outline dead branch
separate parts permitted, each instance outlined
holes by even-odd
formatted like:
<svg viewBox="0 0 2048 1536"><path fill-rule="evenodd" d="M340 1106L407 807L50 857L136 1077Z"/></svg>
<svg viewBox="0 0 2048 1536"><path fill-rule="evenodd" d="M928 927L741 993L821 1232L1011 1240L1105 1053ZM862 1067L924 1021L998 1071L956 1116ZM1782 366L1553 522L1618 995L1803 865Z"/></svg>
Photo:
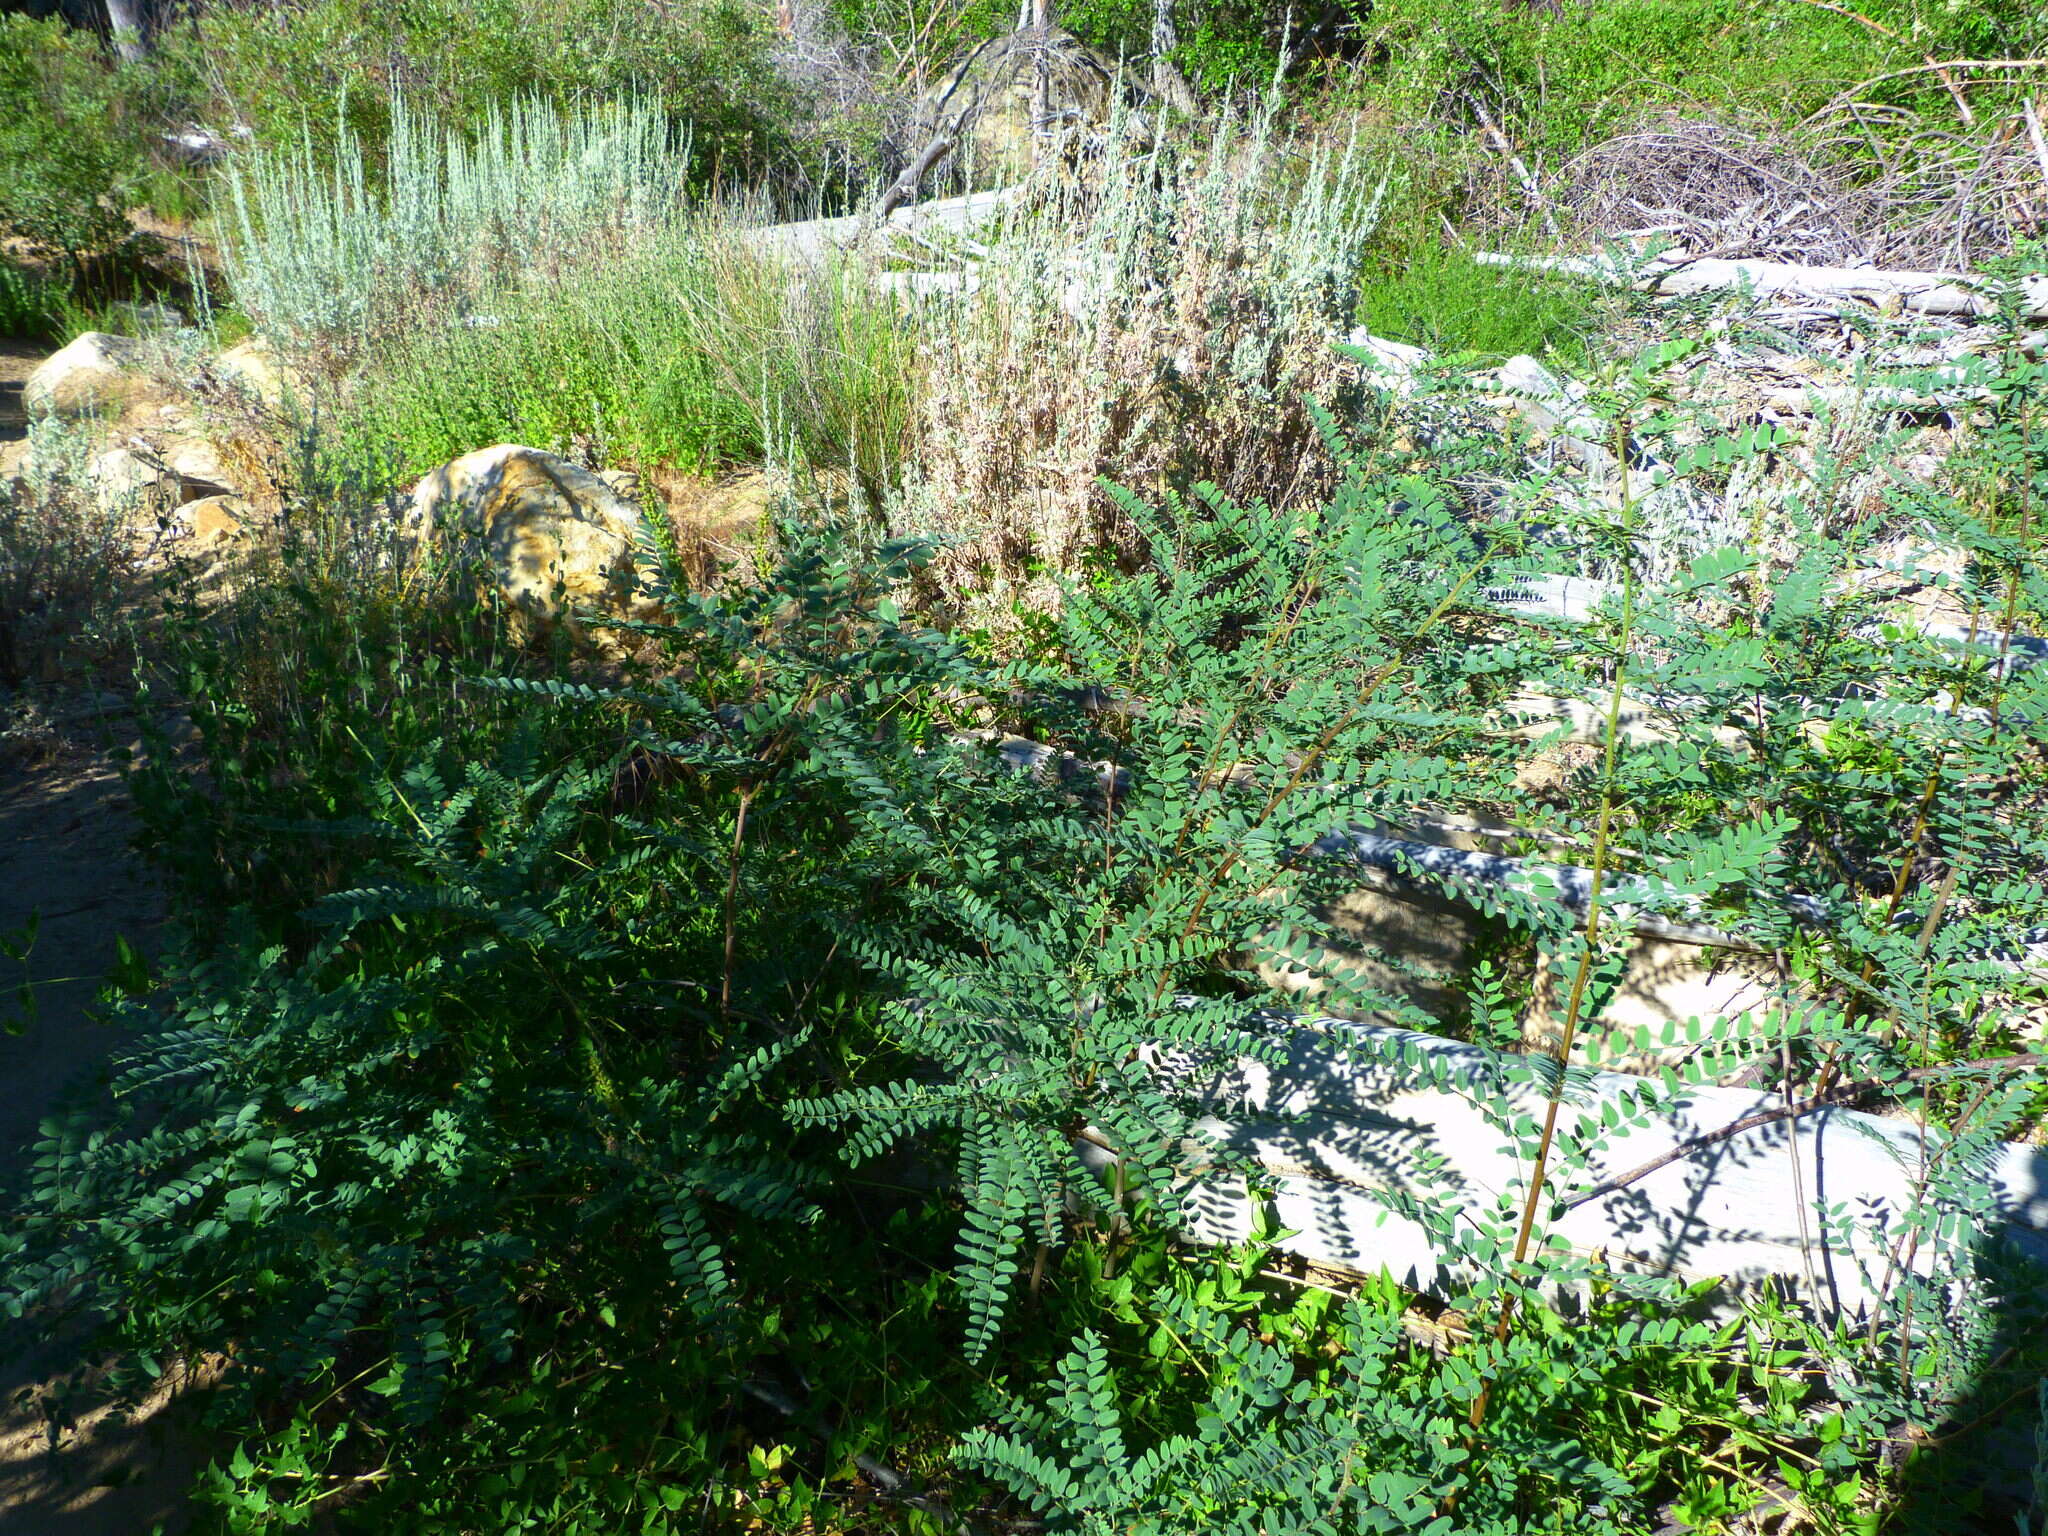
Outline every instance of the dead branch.
<svg viewBox="0 0 2048 1536"><path fill-rule="evenodd" d="M1817 118L1858 99L1873 86L1916 75L1934 72L1948 78L1947 72L1958 70L2004 70L2048 67L2048 58L2027 58L2029 59L1928 61L1922 64L1884 73L1861 82L1838 96L1812 117Z"/></svg>
<svg viewBox="0 0 2048 1536"><path fill-rule="evenodd" d="M1816 298L1833 301L1859 300L1929 315L1976 316L1994 312L1997 304L1963 275L1810 265L1796 263L1689 257L1661 258L1635 268L1606 258L1524 257L1494 252L1477 252L1474 258L1487 265L1560 273L1617 285L1631 285L1667 294L1749 289L1761 295ZM2022 314L2048 318L2048 276L2022 280Z"/></svg>
<svg viewBox="0 0 2048 1536"><path fill-rule="evenodd" d="M1828 0L1794 0L1794 2L1830 12L1854 21L1890 40L1904 44L1906 40L1895 30L1862 13ZM1966 126L1974 125L1975 117L1948 66L1936 62L1931 54L1923 53L1923 58L1931 68L1938 72L1943 84L1955 102L1961 119Z"/></svg>
<svg viewBox="0 0 2048 1536"><path fill-rule="evenodd" d="M1608 1197L1687 1157L1752 1130L1827 1109L1857 1103L1897 1085L1893 1082L1869 1081L1834 1085L1806 1099L1750 1114L1715 1129L1677 1142L1664 1153L1569 1198L1562 1205L1566 1212ZM2036 1069L2048 1064L2048 1057L2033 1052L1954 1065L1915 1069L1902 1074L1902 1081L1918 1082L1977 1073Z"/></svg>
<svg viewBox="0 0 2048 1536"><path fill-rule="evenodd" d="M1555 216L1534 175L1488 112L1476 92L1470 95L1470 102L1480 126L1510 167L1531 206L1542 219L1548 232L1554 240L1563 238Z"/></svg>

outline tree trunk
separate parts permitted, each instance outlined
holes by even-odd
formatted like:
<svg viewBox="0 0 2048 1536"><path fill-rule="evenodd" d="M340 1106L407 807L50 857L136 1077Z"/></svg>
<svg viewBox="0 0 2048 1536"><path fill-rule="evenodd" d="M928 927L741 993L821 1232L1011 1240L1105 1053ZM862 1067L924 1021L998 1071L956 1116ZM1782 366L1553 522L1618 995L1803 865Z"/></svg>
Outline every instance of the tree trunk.
<svg viewBox="0 0 2048 1536"><path fill-rule="evenodd" d="M1051 22L1050 0L1030 0L1030 17L1034 40L1034 80L1031 102L1031 130L1034 165L1042 159L1044 145L1051 128L1051 85L1049 49Z"/></svg>
<svg viewBox="0 0 2048 1536"><path fill-rule="evenodd" d="M147 0L105 0L110 39L117 56L122 62L131 64L141 61L147 53Z"/></svg>
<svg viewBox="0 0 2048 1536"><path fill-rule="evenodd" d="M1193 113L1195 106L1192 88L1170 56L1179 44L1172 13L1172 0L1154 0L1151 31L1152 83L1154 91L1176 111Z"/></svg>

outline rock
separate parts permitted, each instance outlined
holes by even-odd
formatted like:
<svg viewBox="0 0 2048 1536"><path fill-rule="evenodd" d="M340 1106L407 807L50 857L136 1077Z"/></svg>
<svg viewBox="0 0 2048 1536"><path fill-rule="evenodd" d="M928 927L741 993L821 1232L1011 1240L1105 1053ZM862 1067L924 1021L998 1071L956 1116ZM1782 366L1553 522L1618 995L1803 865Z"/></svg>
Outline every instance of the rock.
<svg viewBox="0 0 2048 1536"><path fill-rule="evenodd" d="M161 450L161 458L165 466L180 483L179 491L181 499L214 496L232 491L233 483L222 462L219 450L210 440L197 437L183 437L167 442Z"/></svg>
<svg viewBox="0 0 2048 1536"><path fill-rule="evenodd" d="M179 509L178 516L185 526L187 540L194 550L205 551L241 541L247 537L253 510L242 498L230 495L213 495L190 502Z"/></svg>
<svg viewBox="0 0 2048 1536"><path fill-rule="evenodd" d="M1515 788L1532 799L1554 805L1569 806L1591 789L1602 759L1602 748L1593 742L1567 740L1540 747L1518 765L1512 781Z"/></svg>
<svg viewBox="0 0 2048 1536"><path fill-rule="evenodd" d="M141 438L130 437L91 457L85 477L99 503L108 510L133 510L145 502L161 512L197 499L226 494L232 490L213 445L203 439L177 439L159 449Z"/></svg>
<svg viewBox="0 0 2048 1536"><path fill-rule="evenodd" d="M281 411L303 392L291 378L271 344L260 336L252 336L220 353L211 365L215 372L272 411Z"/></svg>
<svg viewBox="0 0 2048 1536"><path fill-rule="evenodd" d="M121 324L124 332L143 337L169 337L188 327L187 318L172 306L159 302L122 301L109 306L105 312L107 318Z"/></svg>
<svg viewBox="0 0 2048 1536"><path fill-rule="evenodd" d="M514 630L531 635L578 611L624 616L637 612L639 542L644 525L639 509L596 475L554 455L528 447L506 444L480 450L451 462L419 481L405 520L410 530L456 556L483 562L499 594L514 611Z"/></svg>
<svg viewBox="0 0 2048 1536"><path fill-rule="evenodd" d="M144 501L172 494L175 489L175 480L148 457L127 447L116 447L97 454L89 463L86 478L96 501L109 512L131 510Z"/></svg>
<svg viewBox="0 0 2048 1536"><path fill-rule="evenodd" d="M23 385L23 405L31 416L53 413L60 416L111 415L162 394L162 387L146 372L147 349L142 341L101 332L85 332L36 367Z"/></svg>
<svg viewBox="0 0 2048 1536"><path fill-rule="evenodd" d="M1257 967L1261 980L1299 1005L1340 1017L1361 1016L1341 992L1360 987L1390 996L1441 1021L1462 1016L1473 965L1489 946L1509 938L1500 923L1433 894L1366 886L1343 895L1323 909L1328 931L1306 952L1307 968L1278 958L1262 958ZM1619 986L1597 1016L1583 1019L1575 1039L1573 1062L1640 1074L1684 1062L1699 1052L1699 1035L1719 1020L1763 1015L1782 1004L1786 976L1771 958L1656 937L1640 937L1632 945ZM1520 1029L1524 1049L1554 1054L1568 1005L1572 974L1539 962Z"/></svg>
<svg viewBox="0 0 2048 1536"><path fill-rule="evenodd" d="M1328 926L1328 937L1308 953L1309 968L1275 958L1261 958L1257 970L1263 982L1304 1005L1339 1016L1351 1016L1353 1010L1329 992L1329 982L1386 993L1436 1018L1450 1017L1461 1004L1464 981L1482 932L1480 920L1468 912L1421 893L1394 894L1364 886L1333 901L1323 914Z"/></svg>
<svg viewBox="0 0 2048 1536"><path fill-rule="evenodd" d="M1619 985L1597 1017L1583 1019L1575 1035L1573 1062L1639 1075L1682 1064L1699 1052L1699 1036L1721 1020L1733 1021L1747 1012L1759 1021L1782 1004L1786 975L1769 957L1725 950L1646 936L1632 946ZM1569 1006L1573 967L1539 966L1531 1006L1523 1021L1523 1044L1530 1050L1554 1055Z"/></svg>

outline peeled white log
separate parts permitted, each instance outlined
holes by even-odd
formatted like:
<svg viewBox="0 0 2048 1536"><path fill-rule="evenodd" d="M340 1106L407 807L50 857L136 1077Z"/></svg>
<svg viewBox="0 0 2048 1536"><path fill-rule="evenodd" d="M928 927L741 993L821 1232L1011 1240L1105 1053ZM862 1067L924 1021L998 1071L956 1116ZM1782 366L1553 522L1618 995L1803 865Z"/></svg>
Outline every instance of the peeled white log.
<svg viewBox="0 0 2048 1536"><path fill-rule="evenodd" d="M898 208L873 229L878 233L924 237L948 234L957 235L995 221L1017 200L1020 189L1012 187L923 202ZM866 215L849 215L764 226L744 233L744 241L760 251L801 262L820 262L837 250L846 248L872 226Z"/></svg>
<svg viewBox="0 0 2048 1536"><path fill-rule="evenodd" d="M1428 876L1456 891L1462 888L1478 897L1504 891L1559 906L1583 925L1592 904L1592 871L1584 867L1547 863L1396 838L1358 827L1327 833L1312 845L1313 852L1326 857L1344 857L1399 882ZM1669 891L1654 879L1609 873L1603 881L1600 903L1610 922L1626 919L1637 934L1699 945L1754 951L1758 945L1704 920L1704 909L1695 897ZM1796 923L1819 926L1830 920L1827 904L1813 895L1786 895L1779 902Z"/></svg>
<svg viewBox="0 0 2048 1536"><path fill-rule="evenodd" d="M1782 415L1811 416L1823 409L1835 413L1864 409L1885 412L1949 411L1963 404L1989 403L1994 397L1990 389L1983 387L1961 388L1938 395L1894 386L1879 385L1868 387L1811 385L1803 388L1778 390L1764 397L1763 406Z"/></svg>
<svg viewBox="0 0 2048 1536"><path fill-rule="evenodd" d="M1509 573L1501 584L1484 588L1481 595L1495 605L1535 617L1557 618L1573 623L1589 622L1603 602L1619 598L1619 589L1612 583L1586 577L1533 573Z"/></svg>
<svg viewBox="0 0 2048 1536"><path fill-rule="evenodd" d="M1500 584L1483 589L1482 595L1494 605L1533 617L1556 618L1572 623L1589 622L1603 602L1620 600L1620 588L1617 584L1584 577L1513 572ZM2048 638L1981 627L1972 632L1968 626L1945 623L1929 623L1918 626L1924 637L1968 651L1971 655L1993 658L1993 672L2022 669L2048 658ZM1856 632L1867 639L1879 635L1877 624L1865 624Z"/></svg>
<svg viewBox="0 0 2048 1536"><path fill-rule="evenodd" d="M1375 336L1363 327L1353 330L1344 337L1345 344L1368 355L1362 366L1370 381L1401 395L1412 393L1416 372L1428 363L1430 355L1425 348Z"/></svg>
<svg viewBox="0 0 2048 1536"><path fill-rule="evenodd" d="M955 272L900 271L875 274L874 283L881 291L913 299L956 297L971 295L980 289L980 275L975 270Z"/></svg>
<svg viewBox="0 0 2048 1536"><path fill-rule="evenodd" d="M1278 1190L1267 1210L1284 1231L1278 1247L1308 1260L1441 1293L1453 1280L1424 1225L1389 1205L1389 1196L1406 1196L1440 1211L1494 1215L1501 1201L1519 1202L1531 1169L1481 1107L1541 1118L1545 1096L1537 1082L1509 1082L1516 1058L1427 1035L1348 1021L1275 1019L1290 1038L1284 1066L1242 1061L1218 1077L1192 1076L1187 1059L1164 1049L1151 1053L1154 1070L1207 1112L1201 1129L1263 1168ZM1895 1279L1892 1252L1903 1221L1921 1207L1920 1170L1941 1144L1907 1121L1836 1108L1764 1125L1691 1152L1623 1189L1571 1208L1553 1229L1576 1252L1616 1270L1725 1281L1719 1305L1773 1281L1829 1312L1858 1314ZM1636 1126L1623 1122L1552 1197L1566 1199L1672 1151L1679 1143L1783 1104L1774 1093L1691 1086ZM1993 1214L1978 1237L2000 1235L2048 1263L2048 1152L2007 1144L1983 1165L1951 1174L1984 1188ZM1232 1242L1250 1237L1256 1212L1239 1177L1194 1170L1185 1205L1184 1233L1197 1241ZM1574 1082L1560 1123L1567 1136L1645 1089L1641 1078L1584 1073ZM1854 1214L1847 1237L1830 1229L1823 1213L1831 1209ZM1098 1167L1115 1155L1086 1139L1077 1148ZM1925 1273L1931 1244L1922 1240L1910 1262Z"/></svg>
<svg viewBox="0 0 2048 1536"><path fill-rule="evenodd" d="M1618 286L1635 286L1673 295L1748 288L1759 295L1835 300L1854 299L1882 305L1895 302L1905 311L1932 315L1979 316L1997 312L1996 301L1969 286L1966 278L1953 274L1830 267L1758 260L1731 260L1668 255L1635 265L1600 257L1529 257L1481 251L1476 258L1484 264L1573 275ZM2048 276L2023 279L2023 315L2048 318Z"/></svg>

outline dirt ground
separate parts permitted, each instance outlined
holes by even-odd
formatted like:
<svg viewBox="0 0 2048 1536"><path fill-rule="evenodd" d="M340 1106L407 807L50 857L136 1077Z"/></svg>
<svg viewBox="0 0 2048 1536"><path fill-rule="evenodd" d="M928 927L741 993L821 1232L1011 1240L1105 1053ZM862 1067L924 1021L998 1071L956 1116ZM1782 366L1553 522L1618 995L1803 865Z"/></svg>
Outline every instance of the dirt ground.
<svg viewBox="0 0 2048 1536"><path fill-rule="evenodd" d="M46 350L17 340L0 338L0 443L23 436L26 431L26 415L22 401L22 387L29 374L46 354Z"/></svg>
<svg viewBox="0 0 2048 1536"><path fill-rule="evenodd" d="M128 847L133 826L123 787L103 748L132 734L132 726L98 699L62 722L67 743L45 761L0 765L0 934L20 934L35 913L40 924L26 964L38 1007L20 1034L0 1035L0 1155L11 1175L30 1154L38 1122L62 1103L68 1088L102 1070L121 1035L97 1018L93 1003L121 935L145 953L153 951L165 916L164 902ZM0 1373L0 1536L146 1536L154 1529L179 1530L184 1494L200 1464L188 1435L178 1431L193 1415L167 1382L134 1414L90 1406L97 1367L61 1344L14 1359L21 1335L5 1340L8 1363ZM22 1024L12 993L23 978L21 965L2 960L6 998L0 1016Z"/></svg>
<svg viewBox="0 0 2048 1536"><path fill-rule="evenodd" d="M31 757L0 752L0 936L21 937L33 915L39 927L24 963L0 957L0 1021L22 1031L0 1034L0 1179L12 1179L31 1155L38 1124L61 1104L70 1088L103 1068L121 1036L95 1016L94 1002L121 935L145 954L153 952L165 917L165 903L129 847L133 817L107 749L133 739L136 730L112 695L46 701L56 726L54 747ZM33 1349L30 1335L15 1324L0 1343L0 1536L144 1536L183 1529L185 1494L203 1460L189 1427L196 1414L192 1396L169 1378L133 1413L94 1404L99 1364L63 1340ZM0 339L0 447L26 433L20 386L47 349ZM34 983L35 1015L25 1020L14 993L24 980Z"/></svg>

